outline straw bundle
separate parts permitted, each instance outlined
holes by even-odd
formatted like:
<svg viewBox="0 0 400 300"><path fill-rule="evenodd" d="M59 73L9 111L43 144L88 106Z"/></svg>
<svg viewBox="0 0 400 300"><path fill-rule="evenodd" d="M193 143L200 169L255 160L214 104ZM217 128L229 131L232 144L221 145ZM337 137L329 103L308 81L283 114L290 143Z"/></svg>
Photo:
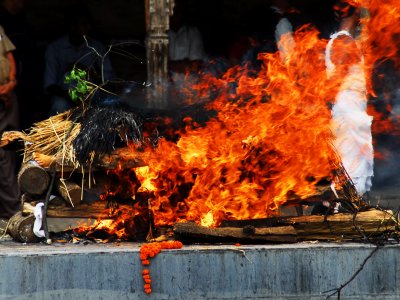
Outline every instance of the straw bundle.
<svg viewBox="0 0 400 300"><path fill-rule="evenodd" d="M64 160L72 163L77 167L80 165L76 162L75 153L71 143L78 134L80 130L80 124L73 121L72 119L73 111L68 111L54 116L34 124L31 128L28 135L30 142L25 148L25 162L34 156L34 153L39 153L42 155L48 156L54 159L62 158Z"/></svg>
<svg viewBox="0 0 400 300"><path fill-rule="evenodd" d="M111 105L102 105L89 107L85 110L78 108L53 116L48 119L34 124L28 135L29 143L26 143L25 152L25 161L32 159L36 160L41 166L46 167L51 165L55 162L62 165L66 164L71 165L75 168L86 165L90 165L103 154L110 154L115 151L117 147L125 147L132 142L139 142L141 139L141 120L135 113L125 106L118 104Z"/></svg>

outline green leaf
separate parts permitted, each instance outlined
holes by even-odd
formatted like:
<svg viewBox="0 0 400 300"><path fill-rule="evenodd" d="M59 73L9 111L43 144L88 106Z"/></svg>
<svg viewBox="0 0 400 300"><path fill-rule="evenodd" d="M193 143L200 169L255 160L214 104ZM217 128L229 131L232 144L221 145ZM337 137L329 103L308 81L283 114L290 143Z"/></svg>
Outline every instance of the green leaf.
<svg viewBox="0 0 400 300"><path fill-rule="evenodd" d="M80 80L77 84L76 89L79 93L83 94L87 92L87 87L85 83L81 81Z"/></svg>
<svg viewBox="0 0 400 300"><path fill-rule="evenodd" d="M78 69L78 76L81 78L85 78L86 76L86 71Z"/></svg>
<svg viewBox="0 0 400 300"><path fill-rule="evenodd" d="M75 101L79 98L76 90L72 89L70 89L69 92L70 96L73 101Z"/></svg>

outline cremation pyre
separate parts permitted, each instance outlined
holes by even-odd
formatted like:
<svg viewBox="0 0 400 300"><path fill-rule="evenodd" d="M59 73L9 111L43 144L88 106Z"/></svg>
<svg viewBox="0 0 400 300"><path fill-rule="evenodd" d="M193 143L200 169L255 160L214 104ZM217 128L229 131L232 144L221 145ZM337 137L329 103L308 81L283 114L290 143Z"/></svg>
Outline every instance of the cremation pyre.
<svg viewBox="0 0 400 300"><path fill-rule="evenodd" d="M145 215L149 228L171 226L180 222L193 221L199 226L210 228L221 226L224 221L257 219L268 219L279 216L281 207L291 203L299 205L326 201L328 209L317 227L331 226L329 214L339 201L343 208L358 216L365 206L342 166L341 161L332 145L332 117L329 105L341 88L343 79L340 75L327 78L324 54L328 41L319 39L317 31L310 26L304 26L290 37L296 46L282 59L279 53L263 53L258 56L262 64L258 70L236 65L219 78L207 73L199 74L199 82L183 88L188 103L205 103L206 108L217 112L215 117L200 125L192 118L185 118L183 128L175 130L164 139L159 139L155 149L145 145L130 147L129 139L124 139L124 131L112 128L129 147L116 153L97 153L96 147L90 148L91 139L83 139L85 147L73 148L73 142L81 130L79 122L63 117L70 125L59 125L49 119L48 125L50 136L33 141L26 137L26 162L34 161L47 170L42 174L46 182L59 177L62 187L58 191L61 196L64 190L71 207L69 211L78 211L84 197L75 202L71 197L78 183L66 184L70 171L82 170L80 177L86 176L87 182L91 182L92 167L126 172L131 183L128 208L129 216ZM362 5L369 9L370 17L363 20L362 49L365 59L366 82L369 83L374 63L383 57L397 61L398 48L393 41L397 28L392 28L399 18L398 5L391 0L383 5L377 1L351 1L356 5ZM127 216L115 207L117 189L113 188L105 191L103 205L109 205L114 213ZM45 208L49 201L51 190L30 193L34 201L40 199L46 191ZM250 225L244 233L247 237L261 234L255 225ZM43 148L49 146L57 152L32 151L45 140ZM392 217L380 216L373 220L389 220L390 227L394 225ZM293 232L290 227L284 235L292 238ZM104 161L113 162L118 161L114 167L107 166ZM342 71L348 71L350 65L344 64ZM128 152L128 160L119 159ZM122 171L133 167L135 172ZM99 139L92 142L97 144L103 142ZM272 235L268 229L264 235ZM142 138L152 140L148 135ZM50 179L44 174L50 172Z"/></svg>

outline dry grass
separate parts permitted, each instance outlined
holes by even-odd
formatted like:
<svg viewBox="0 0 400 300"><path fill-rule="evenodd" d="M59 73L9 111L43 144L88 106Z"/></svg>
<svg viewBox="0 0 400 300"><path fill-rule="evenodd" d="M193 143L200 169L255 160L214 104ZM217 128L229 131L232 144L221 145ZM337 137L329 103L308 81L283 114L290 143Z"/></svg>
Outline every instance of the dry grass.
<svg viewBox="0 0 400 300"><path fill-rule="evenodd" d="M79 132L80 130L80 123L74 123L71 119L72 111L68 111L54 116L47 119L36 123L31 127L28 135L30 142L25 148L25 160L29 160L33 155L35 153L40 153L57 159L62 158L63 161L67 161L72 163L78 167L79 165L76 160L74 150L72 146L72 142Z"/></svg>

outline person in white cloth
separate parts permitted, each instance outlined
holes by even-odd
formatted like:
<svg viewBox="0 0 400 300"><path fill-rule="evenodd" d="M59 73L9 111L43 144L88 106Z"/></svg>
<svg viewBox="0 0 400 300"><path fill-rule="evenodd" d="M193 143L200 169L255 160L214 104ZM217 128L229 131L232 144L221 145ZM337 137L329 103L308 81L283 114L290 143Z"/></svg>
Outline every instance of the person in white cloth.
<svg viewBox="0 0 400 300"><path fill-rule="evenodd" d="M295 42L293 36L294 29L292 22L288 19L287 14L291 7L288 0L273 0L271 8L279 17L278 23L276 25L274 34L277 47L282 61L286 60L288 54L293 50L295 46ZM285 41L282 40L283 36L285 36Z"/></svg>
<svg viewBox="0 0 400 300"><path fill-rule="evenodd" d="M332 128L334 139L333 143L342 161L343 165L353 182L358 193L362 195L369 191L372 185L373 169L373 151L371 127L373 118L367 114L366 110L367 106L367 99L366 80L364 70L363 56L354 38L355 30L358 19L356 9L343 2L340 2L335 5L337 15L341 18L339 31L333 34L327 46L326 53L326 64L328 77L333 78L343 78L332 108L332 118L333 116Z"/></svg>
<svg viewBox="0 0 400 300"><path fill-rule="evenodd" d="M174 13L170 21L170 29L168 33L169 37L169 68L172 75L179 73L181 74L186 72L187 70L194 71L199 68L199 65L207 59L201 34L197 27L188 25L185 19L187 10L186 7L187 4L183 1L176 1L174 9Z"/></svg>

